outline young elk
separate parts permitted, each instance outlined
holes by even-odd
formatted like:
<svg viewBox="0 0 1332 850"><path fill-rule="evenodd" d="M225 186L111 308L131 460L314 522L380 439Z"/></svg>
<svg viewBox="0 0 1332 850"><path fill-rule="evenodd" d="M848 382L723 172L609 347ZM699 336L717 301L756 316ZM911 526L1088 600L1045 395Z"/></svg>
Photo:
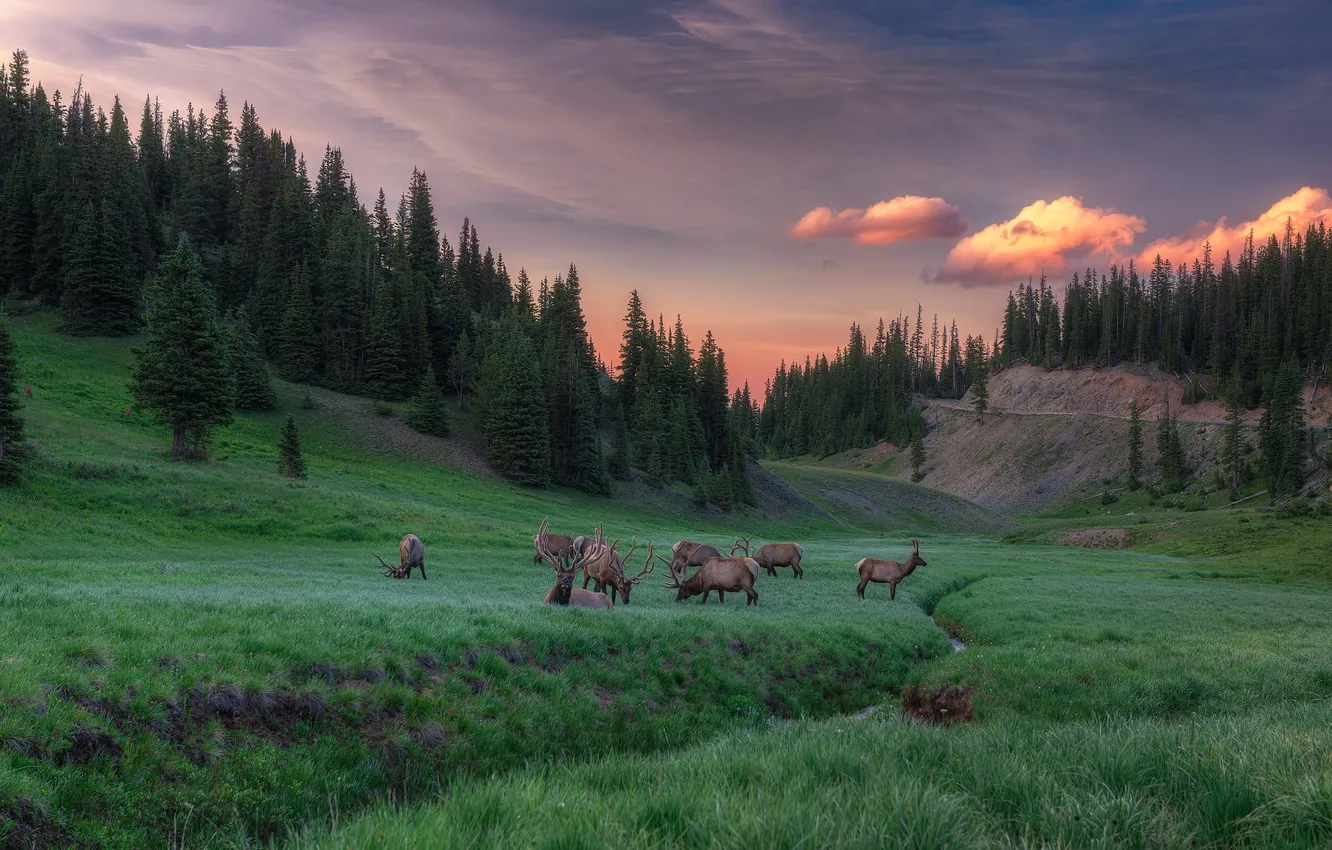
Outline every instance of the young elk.
<svg viewBox="0 0 1332 850"><path fill-rule="evenodd" d="M804 553L803 547L793 543L775 543L762 545L751 555L750 550L753 535L747 538L737 537L730 553L732 557L739 551L743 551L746 557L751 557L772 576L777 576L776 566L789 566L793 568L793 578L804 579L801 563Z"/></svg>
<svg viewBox="0 0 1332 850"><path fill-rule="evenodd" d="M419 568L423 580L428 580L424 566L424 558L423 545L420 539L414 534L408 534L400 541L400 567L394 567L386 563L379 555L375 554L382 568L381 574L398 579L409 579L413 568Z"/></svg>
<svg viewBox="0 0 1332 850"><path fill-rule="evenodd" d="M858 562L856 566L861 578L856 592L861 599L865 598L865 588L869 582L888 583L890 587L890 599L895 599L895 590L898 583L911 574L917 566L926 566L927 562L920 557L918 540L912 540L914 551L905 563L865 558Z"/></svg>
<svg viewBox="0 0 1332 850"><path fill-rule="evenodd" d="M598 609L611 609L611 601L605 594L572 587L576 571L583 566L582 561L587 555L578 555L576 560L568 553L561 556L555 555L546 545L548 519L542 525L536 540L537 551L543 560L555 569L557 576L557 584L547 593L543 604L550 604Z"/></svg>
<svg viewBox="0 0 1332 850"><path fill-rule="evenodd" d="M554 555L561 557L571 554L574 541L567 536L548 534L547 539L550 550ZM539 551L534 555L533 564L537 565L541 564L543 560ZM533 537L534 548L537 541L537 537Z"/></svg>
<svg viewBox="0 0 1332 850"><path fill-rule="evenodd" d="M671 563L672 573L684 573L689 566L700 566L710 558L718 558L722 556L719 550L712 545L688 541L679 541L671 549L673 557Z"/></svg>
<svg viewBox="0 0 1332 850"><path fill-rule="evenodd" d="M759 565L751 558L731 558L716 557L706 560L695 574L685 579L683 570L677 572L671 564L672 580L663 586L677 589L677 601L683 601L701 593L703 598L700 604L705 604L709 593L714 590L718 593L719 603L724 604L724 592L744 591L747 598L746 606L758 604L758 596L754 589L754 583L758 575Z"/></svg>

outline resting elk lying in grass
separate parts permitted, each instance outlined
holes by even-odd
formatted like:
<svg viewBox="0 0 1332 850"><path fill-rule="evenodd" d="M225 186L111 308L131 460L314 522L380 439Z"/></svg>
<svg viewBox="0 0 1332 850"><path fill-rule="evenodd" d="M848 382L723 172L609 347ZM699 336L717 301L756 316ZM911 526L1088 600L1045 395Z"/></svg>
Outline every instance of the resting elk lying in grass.
<svg viewBox="0 0 1332 850"><path fill-rule="evenodd" d="M587 553L578 555L576 559L569 553L559 556L555 555L546 544L548 520L544 520L536 539L536 547L541 559L555 569L557 576L557 583L546 595L544 603L550 604L600 609L611 609L611 601L605 594L572 587L576 572L583 566L583 560L590 554L596 554L600 547L590 547Z"/></svg>
<svg viewBox="0 0 1332 850"><path fill-rule="evenodd" d="M398 579L409 579L413 568L419 568L423 580L428 580L424 566L424 558L423 545L420 539L414 534L408 534L400 541L400 566L394 567L386 563L379 555L375 554L382 568L381 574Z"/></svg>
<svg viewBox="0 0 1332 850"><path fill-rule="evenodd" d="M667 565L671 567L672 580L663 586L677 589L677 601L683 601L699 594L704 595L700 604L705 604L709 593L714 590L718 593L719 603L724 604L724 592L744 591L747 598L746 606L758 604L758 596L754 589L754 583L758 576L759 564L751 558L712 557L705 561L693 576L685 578L683 569L677 572L672 563Z"/></svg>
<svg viewBox="0 0 1332 850"><path fill-rule="evenodd" d="M737 551L743 551L745 556L753 559L774 578L777 574L775 567L782 566L789 566L793 568L793 578L804 579L801 563L804 553L803 547L794 543L772 543L761 546L751 555L749 550L753 535L747 538L737 537L729 555L734 556Z"/></svg>
<svg viewBox="0 0 1332 850"><path fill-rule="evenodd" d="M898 583L911 574L917 566L926 566L927 562L920 557L918 540L912 540L914 551L905 563L867 558L863 559L856 564L861 579L857 588L859 598L865 598L865 588L869 582L888 583L890 587L890 599L895 599L895 590Z"/></svg>

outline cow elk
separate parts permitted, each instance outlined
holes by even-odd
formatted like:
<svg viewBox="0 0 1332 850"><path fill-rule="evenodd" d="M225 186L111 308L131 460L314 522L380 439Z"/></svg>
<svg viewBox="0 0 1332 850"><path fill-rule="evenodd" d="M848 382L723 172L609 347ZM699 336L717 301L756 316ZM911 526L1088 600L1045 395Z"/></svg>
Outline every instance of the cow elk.
<svg viewBox="0 0 1332 850"><path fill-rule="evenodd" d="M914 550L906 562L865 558L858 562L856 566L860 577L857 593L860 598L865 598L865 589L869 582L888 583L890 587L890 599L895 599L895 587L919 566L927 566L927 562L920 557L918 540L912 539Z"/></svg>
<svg viewBox="0 0 1332 850"><path fill-rule="evenodd" d="M679 541L672 548L672 558L671 562L672 574L683 574L688 567L700 566L710 558L718 558L722 556L719 550L712 545L688 541Z"/></svg>
<svg viewBox="0 0 1332 850"><path fill-rule="evenodd" d="M729 555L734 556L737 551L743 551L745 556L753 559L772 576L777 576L776 566L789 566L793 568L793 578L804 579L801 563L804 553L803 547L794 543L778 543L764 544L751 554L750 545L753 535L748 538L737 537Z"/></svg>
<svg viewBox="0 0 1332 850"><path fill-rule="evenodd" d="M719 603L724 604L724 592L744 591L747 598L746 606L758 604L758 596L754 589L754 583L758 575L759 565L751 558L712 557L705 561L693 576L685 578L683 570L678 573L670 563L672 578L664 587L677 589L677 602L702 594L703 598L700 604L705 604L709 593L714 590L718 592Z"/></svg>
<svg viewBox="0 0 1332 850"><path fill-rule="evenodd" d="M422 541L415 534L408 534L400 541L400 566L394 567L384 561L379 555L375 554L382 568L380 574L397 579L409 579L413 568L419 568L423 580L428 580L424 566L424 553Z"/></svg>
<svg viewBox="0 0 1332 850"><path fill-rule="evenodd" d="M583 566L582 560L589 554L594 555L598 553L592 552L575 556L568 552L562 555L557 555L546 545L548 520L544 520L535 542L540 558L555 569L558 583L547 593L543 604L550 604L598 609L611 609L611 601L605 594L572 587L576 572Z"/></svg>

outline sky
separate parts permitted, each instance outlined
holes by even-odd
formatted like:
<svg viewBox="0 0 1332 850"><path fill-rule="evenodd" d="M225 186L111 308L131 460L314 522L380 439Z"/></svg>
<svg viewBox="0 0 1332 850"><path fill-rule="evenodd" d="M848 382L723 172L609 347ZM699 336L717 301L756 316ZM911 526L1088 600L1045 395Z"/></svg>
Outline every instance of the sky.
<svg viewBox="0 0 1332 850"><path fill-rule="evenodd" d="M327 143L340 147L366 201L382 186L392 199L403 191L414 166L427 172L443 229L453 243L464 214L515 273L522 266L537 280L578 264L593 341L613 365L628 294L637 287L651 315L681 316L695 346L710 329L726 352L732 380L760 386L778 364L844 344L852 321L867 326L917 311L992 339L1009 289L1044 270L1057 286L1082 267L1136 258L1192 259L1207 239L1218 258L1248 232L1332 217L1326 140L1332 137L1332 4L1322 0L790 0L442 0L227 0L0 0L1 47L26 49L47 92L82 83L100 105L118 94L135 113L150 93L168 109L212 105L225 89L235 117L243 100L253 102L264 127L282 129L316 163Z"/></svg>

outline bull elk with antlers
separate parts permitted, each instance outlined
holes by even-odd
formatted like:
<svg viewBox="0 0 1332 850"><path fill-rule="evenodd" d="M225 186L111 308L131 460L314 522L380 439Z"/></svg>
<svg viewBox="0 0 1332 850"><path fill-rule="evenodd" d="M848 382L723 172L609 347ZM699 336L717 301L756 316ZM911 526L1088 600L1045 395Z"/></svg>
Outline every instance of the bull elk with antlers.
<svg viewBox="0 0 1332 850"><path fill-rule="evenodd" d="M857 588L857 593L860 598L865 598L865 589L870 582L890 584L890 600L895 598L895 588L903 579L911 574L917 566L926 566L927 562L920 557L918 540L912 539L914 550L906 562L865 558L858 562L856 566L861 579Z"/></svg>
<svg viewBox="0 0 1332 850"><path fill-rule="evenodd" d="M386 563L380 556L376 555L381 567L381 574L396 579L409 579L413 568L419 568L423 580L428 580L424 566L424 553L422 541L415 534L408 534L400 541L400 566L396 567Z"/></svg>
<svg viewBox="0 0 1332 850"><path fill-rule="evenodd" d="M677 589L677 603L702 593L703 598L700 604L705 604L710 591L717 591L719 603L724 604L724 592L744 591L747 598L746 606L758 604L758 596L754 589L754 583L758 576L759 564L751 558L712 557L705 561L693 576L685 578L683 569L679 573L670 563L672 579L663 586Z"/></svg>
<svg viewBox="0 0 1332 850"><path fill-rule="evenodd" d="M599 554L591 549L585 553L574 555L569 552L558 556L546 545L548 520L544 520L536 539L537 550L542 560L554 568L557 575L557 584L547 593L543 604L550 604L598 609L608 609L612 607L610 599L603 593L573 587L573 581L576 573L583 565L583 560L590 555Z"/></svg>
<svg viewBox="0 0 1332 850"><path fill-rule="evenodd" d="M801 563L804 553L803 547L794 543L778 543L764 544L751 554L750 547L753 535L747 538L737 537L729 555L734 556L737 551L743 551L745 557L751 557L772 576L777 576L776 566L789 566L793 568L793 578L804 579Z"/></svg>
<svg viewBox="0 0 1332 850"><path fill-rule="evenodd" d="M552 554L561 557L572 554L574 541L570 537L563 535L547 534L546 538L548 547ZM543 559L539 549L533 559L533 564L538 565L542 563ZM535 548L538 538L533 536L533 543Z"/></svg>
<svg viewBox="0 0 1332 850"><path fill-rule="evenodd" d="M620 556L617 551L619 539L607 546L603 525L599 523L595 537L578 537L573 544L573 552L582 557L584 575L583 590L591 579L595 581L594 590L604 593L609 587L609 595L613 605L618 598L628 605L631 588L653 571L653 547L650 541L643 570L632 578L626 577L625 564L637 548L636 539L632 541L631 548L627 554Z"/></svg>
<svg viewBox="0 0 1332 850"><path fill-rule="evenodd" d="M678 573L683 574L688 567L700 566L711 558L719 558L723 556L716 547L709 544L700 543L689 541L678 541L671 549L672 555L671 566L673 574Z"/></svg>

